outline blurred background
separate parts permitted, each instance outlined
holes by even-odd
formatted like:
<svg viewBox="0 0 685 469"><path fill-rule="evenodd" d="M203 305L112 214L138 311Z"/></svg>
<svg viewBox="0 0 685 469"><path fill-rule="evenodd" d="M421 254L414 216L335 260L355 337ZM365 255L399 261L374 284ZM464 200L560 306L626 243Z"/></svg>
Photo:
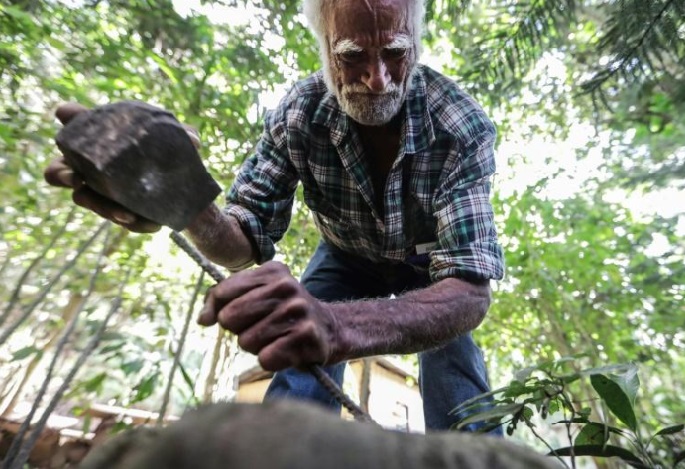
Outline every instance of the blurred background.
<svg viewBox="0 0 685 469"><path fill-rule="evenodd" d="M292 83L319 68L318 50L296 1L72 0L1 0L0 9L0 412L6 425L52 415L50 423L61 445L66 435L91 441L96 434L93 419L109 432L140 423L165 422L197 403L233 399L258 400L267 375L239 350L233 337L217 329L197 326L193 321L210 280L169 241L166 229L154 235L131 234L73 206L68 193L48 186L41 177L45 167L58 153L53 139L60 126L53 114L60 102L75 101L90 106L121 100L142 100L165 108L200 131L202 158L215 179L226 189L260 135L264 113L275 106ZM685 2L681 0L428 0L422 62L452 77L481 103L499 128L493 202L506 258L506 278L494 286L494 302L486 320L474 335L486 355L493 387L509 386L521 369L552 363L556 374L571 374L595 367L632 363L639 371L635 433L648 434L685 420L685 350ZM345 389L387 427L422 431L414 357L387 357L361 361L351 369ZM278 247L277 257L299 276L319 238L306 207L297 199L289 231ZM612 418L588 382L568 383L568 395L579 407L592 409L597 420ZM651 446L653 464L682 456L682 431ZM543 440L557 447L568 437L566 426L546 426ZM517 429L513 436L548 451L534 433Z"/></svg>

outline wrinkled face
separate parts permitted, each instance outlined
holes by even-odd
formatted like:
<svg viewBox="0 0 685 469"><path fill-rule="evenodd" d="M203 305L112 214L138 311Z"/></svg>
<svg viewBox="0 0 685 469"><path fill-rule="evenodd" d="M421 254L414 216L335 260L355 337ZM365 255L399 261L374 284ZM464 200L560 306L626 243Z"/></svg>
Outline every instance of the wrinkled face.
<svg viewBox="0 0 685 469"><path fill-rule="evenodd" d="M356 121L365 125L382 125L390 121L400 110L406 96L410 76L416 64L416 52L409 0L336 0L326 13L328 37L327 79L340 104L343 111Z"/></svg>

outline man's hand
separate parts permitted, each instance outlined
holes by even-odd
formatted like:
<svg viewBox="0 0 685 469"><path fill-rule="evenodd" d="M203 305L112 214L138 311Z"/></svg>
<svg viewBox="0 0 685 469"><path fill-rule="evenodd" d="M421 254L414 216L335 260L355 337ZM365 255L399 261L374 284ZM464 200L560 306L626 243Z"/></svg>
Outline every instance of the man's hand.
<svg viewBox="0 0 685 469"><path fill-rule="evenodd" d="M72 196L74 203L91 211L126 228L131 231L143 233L150 233L160 230L160 225L133 213L117 203L97 193L87 186L79 175L67 163L63 156L51 162L44 172L45 181L54 186L73 189ZM75 103L68 103L59 107L56 112L57 118L65 125L81 112L86 112L87 108ZM199 148L199 138L194 130L188 126L184 126L194 145Z"/></svg>
<svg viewBox="0 0 685 469"><path fill-rule="evenodd" d="M300 367L311 364L328 364L337 353L339 325L327 305L312 297L291 274L286 265L271 261L256 269L240 272L221 282L209 290L198 323L208 326L218 323L224 328L238 335L238 344L245 350L258 356L261 366L268 371L276 371L291 367Z"/></svg>

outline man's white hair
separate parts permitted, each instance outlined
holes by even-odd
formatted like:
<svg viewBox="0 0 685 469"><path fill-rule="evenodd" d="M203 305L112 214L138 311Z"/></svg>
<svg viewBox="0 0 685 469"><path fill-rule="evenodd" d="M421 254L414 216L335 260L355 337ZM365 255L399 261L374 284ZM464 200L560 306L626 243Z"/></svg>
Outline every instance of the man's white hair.
<svg viewBox="0 0 685 469"><path fill-rule="evenodd" d="M327 33L326 28L326 19L327 11L336 0L303 0L303 12L307 20L319 43L320 49L322 56L327 55L328 46L326 37ZM421 38L423 31L423 23L425 8L425 0L409 0L413 7L410 13L412 16L413 31L412 31L415 49L416 57L420 56L421 48Z"/></svg>

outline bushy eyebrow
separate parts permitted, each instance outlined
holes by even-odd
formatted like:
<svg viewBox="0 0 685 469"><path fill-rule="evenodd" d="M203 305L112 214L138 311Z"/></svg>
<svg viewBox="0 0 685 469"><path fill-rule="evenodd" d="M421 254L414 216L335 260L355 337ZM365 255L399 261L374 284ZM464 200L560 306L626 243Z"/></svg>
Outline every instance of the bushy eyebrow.
<svg viewBox="0 0 685 469"><path fill-rule="evenodd" d="M333 53L337 55L342 54L353 52L362 52L363 48L361 47L353 41L349 39L342 39L334 45Z"/></svg>
<svg viewBox="0 0 685 469"><path fill-rule="evenodd" d="M333 49L333 53L337 55L353 52L362 52L363 48L350 39L342 39L337 42ZM384 46L384 49L411 49L413 42L410 36L406 34L397 34L391 42Z"/></svg>
<svg viewBox="0 0 685 469"><path fill-rule="evenodd" d="M411 49L413 42L410 36L405 34L399 34L394 37L392 41L383 48L388 49Z"/></svg>

